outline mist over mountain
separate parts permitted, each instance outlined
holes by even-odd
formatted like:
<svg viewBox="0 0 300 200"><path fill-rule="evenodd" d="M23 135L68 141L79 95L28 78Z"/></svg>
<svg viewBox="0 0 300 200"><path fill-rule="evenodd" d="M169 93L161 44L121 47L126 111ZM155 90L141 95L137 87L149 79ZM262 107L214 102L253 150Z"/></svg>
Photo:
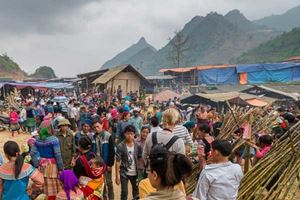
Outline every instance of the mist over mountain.
<svg viewBox="0 0 300 200"><path fill-rule="evenodd" d="M274 15L266 17L263 18L255 21L253 21L253 23L258 25L262 25L275 29L279 31L289 31L296 27L300 27L300 5L298 6L293 8L281 15Z"/></svg>

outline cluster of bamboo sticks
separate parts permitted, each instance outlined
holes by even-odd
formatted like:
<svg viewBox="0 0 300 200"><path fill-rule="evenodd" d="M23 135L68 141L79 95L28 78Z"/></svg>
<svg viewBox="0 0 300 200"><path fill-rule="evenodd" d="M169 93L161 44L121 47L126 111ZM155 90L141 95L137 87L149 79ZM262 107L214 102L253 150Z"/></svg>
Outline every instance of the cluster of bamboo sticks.
<svg viewBox="0 0 300 200"><path fill-rule="evenodd" d="M300 121L287 131L282 138L284 138L271 148L270 152L263 158L243 177L239 190L238 196L238 200L291 200L295 196L295 192L299 191L300 183L299 185L300 176L299 178L300 170Z"/></svg>

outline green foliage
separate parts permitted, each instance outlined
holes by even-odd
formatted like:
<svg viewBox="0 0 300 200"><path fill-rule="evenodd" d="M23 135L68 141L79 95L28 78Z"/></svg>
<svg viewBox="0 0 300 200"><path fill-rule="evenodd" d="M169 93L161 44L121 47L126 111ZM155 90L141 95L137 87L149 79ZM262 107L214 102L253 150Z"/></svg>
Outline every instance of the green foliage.
<svg viewBox="0 0 300 200"><path fill-rule="evenodd" d="M46 66L42 66L37 69L36 70L33 74L30 75L30 77L36 78L47 79L56 78L56 76L54 70L50 67Z"/></svg>
<svg viewBox="0 0 300 200"><path fill-rule="evenodd" d="M234 60L234 62L239 63L255 63L278 62L282 61L292 56L296 56L300 55L300 28L296 28L291 31L283 34L279 36L274 39L262 44L257 47L242 54L241 56Z"/></svg>
<svg viewBox="0 0 300 200"><path fill-rule="evenodd" d="M0 54L0 71L5 72L12 72L21 71L21 70L17 63L16 63L8 56L6 55L8 54L4 54L1 56Z"/></svg>

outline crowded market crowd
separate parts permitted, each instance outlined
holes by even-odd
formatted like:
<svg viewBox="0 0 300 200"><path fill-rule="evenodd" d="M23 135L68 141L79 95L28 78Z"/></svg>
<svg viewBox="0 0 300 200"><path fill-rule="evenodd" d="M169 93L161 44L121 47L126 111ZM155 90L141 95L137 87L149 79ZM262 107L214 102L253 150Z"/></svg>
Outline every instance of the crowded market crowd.
<svg viewBox="0 0 300 200"><path fill-rule="evenodd" d="M132 198L149 200L164 199L199 199L203 200L216 199L236 199L240 182L243 176L242 161L231 157L233 147L231 141L217 139L223 121L223 115L210 106L202 105L196 108L188 107L184 109L180 104L180 100L175 98L165 102L154 102L138 96L138 92L126 94L122 99L122 91L118 91L114 97L108 101L106 97L97 93L91 94L71 95L66 102L54 102L52 97L46 95L32 96L18 100L18 108L11 106L9 115L12 138L17 137L21 132L33 135L19 147L13 139L4 144L4 154L8 161L0 166L1 194L2 199L38 199L42 196L46 199L68 200L95 199L118 199L125 200L129 198L128 184L130 181ZM262 134L257 136L257 144L251 148L253 163L267 154L271 147L275 136L282 135L289 126L289 122L297 120L296 115L283 109L269 111L278 113L278 124L274 125L274 135ZM199 163L198 172L199 176L197 185L193 193L187 194L185 188L185 179L191 174L194 164ZM114 185L121 188L121 196L116 196L114 192ZM241 135L243 131L237 129L236 134ZM245 153L241 150L241 157ZM57 95L64 96L63 92Z"/></svg>

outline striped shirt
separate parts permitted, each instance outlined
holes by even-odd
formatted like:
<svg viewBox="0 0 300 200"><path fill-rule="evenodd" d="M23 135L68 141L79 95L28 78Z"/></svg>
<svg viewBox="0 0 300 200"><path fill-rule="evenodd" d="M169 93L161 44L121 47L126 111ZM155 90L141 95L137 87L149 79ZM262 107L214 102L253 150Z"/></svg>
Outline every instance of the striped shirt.
<svg viewBox="0 0 300 200"><path fill-rule="evenodd" d="M189 132L188 133L188 129L182 125L176 125L172 132L174 135L178 136L178 137L183 139L185 145L189 145L192 146L193 142L192 138Z"/></svg>

